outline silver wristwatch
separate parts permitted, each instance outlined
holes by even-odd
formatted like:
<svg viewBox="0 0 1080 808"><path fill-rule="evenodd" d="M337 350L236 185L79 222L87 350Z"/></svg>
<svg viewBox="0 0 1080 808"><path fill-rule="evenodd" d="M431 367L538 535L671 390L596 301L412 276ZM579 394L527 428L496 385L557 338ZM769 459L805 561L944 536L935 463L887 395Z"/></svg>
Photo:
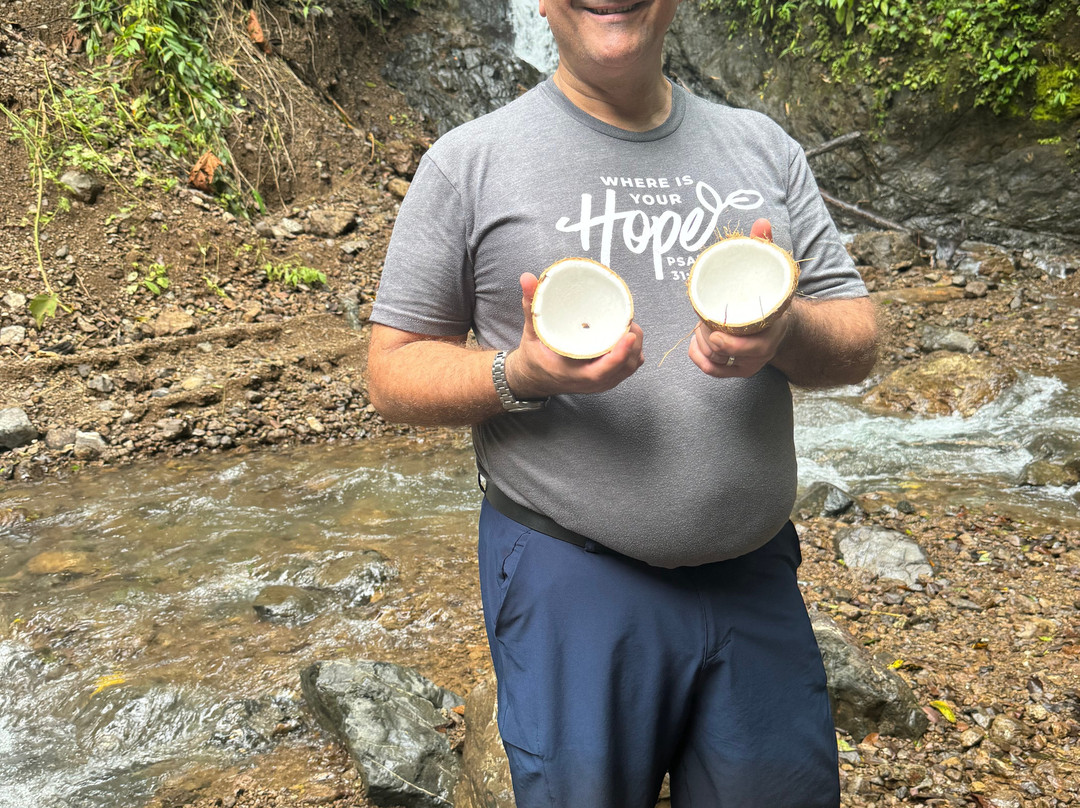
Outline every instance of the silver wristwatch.
<svg viewBox="0 0 1080 808"><path fill-rule="evenodd" d="M547 399L530 399L524 400L515 398L506 379L505 368L506 351L498 351L493 360L491 373L495 388L504 410L508 412L521 412L536 411L546 407Z"/></svg>

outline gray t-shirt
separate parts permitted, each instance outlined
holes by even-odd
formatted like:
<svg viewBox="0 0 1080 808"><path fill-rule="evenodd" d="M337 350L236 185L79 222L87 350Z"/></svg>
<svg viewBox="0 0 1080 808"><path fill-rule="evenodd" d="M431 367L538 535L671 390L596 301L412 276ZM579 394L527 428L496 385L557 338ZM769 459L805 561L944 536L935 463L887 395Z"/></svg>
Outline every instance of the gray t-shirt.
<svg viewBox="0 0 1080 808"><path fill-rule="evenodd" d="M750 379L719 380L703 373L688 359L685 339L699 321L686 294L686 278L695 256L721 234L747 232L758 217L770 219L775 240L801 261L800 294L821 298L863 297L865 289L822 202L801 148L776 124L759 113L714 105L673 86L672 112L665 123L649 132L627 132L593 118L572 104L549 79L505 107L455 129L438 140L424 157L400 210L371 320L409 332L446 336L474 332L481 346L502 349L517 347L523 327L519 274L539 272L561 258L592 257L614 270L628 283L644 338L646 364L616 388L600 394L556 395L542 412L495 416L473 430L478 461L509 497L616 551L664 567L702 564L741 555L766 543L787 520L797 491L791 395L786 377L770 365Z"/></svg>

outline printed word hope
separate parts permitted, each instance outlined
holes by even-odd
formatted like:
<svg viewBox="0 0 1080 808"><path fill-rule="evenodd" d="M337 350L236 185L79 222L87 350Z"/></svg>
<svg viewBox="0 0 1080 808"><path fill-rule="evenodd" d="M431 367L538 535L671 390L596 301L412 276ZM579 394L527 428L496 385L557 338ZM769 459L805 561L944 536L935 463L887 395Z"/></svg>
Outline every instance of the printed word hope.
<svg viewBox="0 0 1080 808"><path fill-rule="evenodd" d="M636 255L651 251L656 280L664 280L663 256L677 246L684 252L695 253L702 249L715 232L722 211L729 209L751 210L763 206L763 196L756 191L743 189L732 191L725 199L705 182L698 182L695 189L697 204L684 217L671 209L651 216L641 209L618 210L616 190L606 190L603 212L593 213L593 198L591 194L582 194L579 220L572 222L569 217L561 217L555 225L558 232L579 233L582 250L588 252L591 248L593 232L598 229L600 237L600 263L611 266L611 248L617 229L626 248ZM629 194L635 205L647 204L644 195ZM677 203L671 200L666 204L681 204L681 200Z"/></svg>

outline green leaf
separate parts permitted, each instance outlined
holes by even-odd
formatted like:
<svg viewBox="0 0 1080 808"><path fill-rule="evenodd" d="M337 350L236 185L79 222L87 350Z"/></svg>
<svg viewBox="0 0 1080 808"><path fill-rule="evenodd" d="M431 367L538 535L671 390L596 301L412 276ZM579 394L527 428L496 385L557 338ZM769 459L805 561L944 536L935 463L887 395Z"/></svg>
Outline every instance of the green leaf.
<svg viewBox="0 0 1080 808"><path fill-rule="evenodd" d="M42 294L35 297L29 302L28 307L38 329L40 330L46 317L53 317L59 304L59 297L54 293L52 294Z"/></svg>

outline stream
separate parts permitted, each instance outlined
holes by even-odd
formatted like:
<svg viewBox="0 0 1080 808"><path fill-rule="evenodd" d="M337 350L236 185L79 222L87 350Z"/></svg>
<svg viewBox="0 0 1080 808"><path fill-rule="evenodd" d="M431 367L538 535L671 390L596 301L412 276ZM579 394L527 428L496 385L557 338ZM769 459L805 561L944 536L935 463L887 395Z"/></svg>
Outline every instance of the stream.
<svg viewBox="0 0 1080 808"><path fill-rule="evenodd" d="M220 765L286 741L305 721L297 673L316 659L368 657L408 664L452 689L465 687L470 669L487 663L472 549L479 496L467 441L433 443L400 439L373 445L327 445L284 452L243 452L90 471L66 480L7 485L0 493L0 512L27 514L0 533L0 808L138 806L168 776L197 765ZM858 494L976 507L985 504L1059 524L1080 524L1076 488L1033 488L1015 482L1032 456L1026 446L1048 432L1080 441L1080 397L1067 373L1061 377L1028 376L971 417L884 417L861 409L858 388L796 394L797 442L802 487L823 479Z"/></svg>

